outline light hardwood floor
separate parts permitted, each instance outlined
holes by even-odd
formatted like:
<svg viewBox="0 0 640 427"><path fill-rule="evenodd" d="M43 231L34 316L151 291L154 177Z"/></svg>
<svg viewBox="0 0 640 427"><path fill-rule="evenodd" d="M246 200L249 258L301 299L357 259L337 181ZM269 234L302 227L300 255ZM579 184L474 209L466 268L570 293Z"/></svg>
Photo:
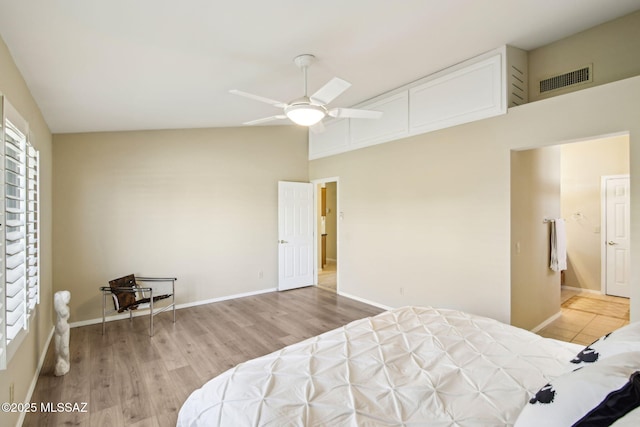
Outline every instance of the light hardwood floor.
<svg viewBox="0 0 640 427"><path fill-rule="evenodd" d="M41 413L27 414L23 426L175 426L179 409L189 394L208 380L239 363L277 350L285 346L346 324L357 319L378 314L382 310L315 287L310 287L284 292L276 292L178 310L176 323L172 324L170 312L156 316L155 337L149 337L147 318L143 317L107 323L106 335L101 335L101 324L72 329L70 338L71 370L65 377L53 376L54 360L53 341L48 351L32 400L39 406L40 402L87 403L87 413Z"/></svg>

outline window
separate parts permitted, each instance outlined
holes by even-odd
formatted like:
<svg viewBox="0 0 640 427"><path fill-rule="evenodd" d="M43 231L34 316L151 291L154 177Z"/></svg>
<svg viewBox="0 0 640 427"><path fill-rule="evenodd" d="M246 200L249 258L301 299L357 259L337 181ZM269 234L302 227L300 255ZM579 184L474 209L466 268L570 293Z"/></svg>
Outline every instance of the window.
<svg viewBox="0 0 640 427"><path fill-rule="evenodd" d="M29 322L39 301L39 287L40 283L39 264L39 155L28 140L28 126L3 98L2 107L3 113L0 128L2 139L0 146L3 158L1 171L2 187L0 205L0 274L2 286L0 290L0 369L4 369L19 345L25 334L20 332L28 330Z"/></svg>

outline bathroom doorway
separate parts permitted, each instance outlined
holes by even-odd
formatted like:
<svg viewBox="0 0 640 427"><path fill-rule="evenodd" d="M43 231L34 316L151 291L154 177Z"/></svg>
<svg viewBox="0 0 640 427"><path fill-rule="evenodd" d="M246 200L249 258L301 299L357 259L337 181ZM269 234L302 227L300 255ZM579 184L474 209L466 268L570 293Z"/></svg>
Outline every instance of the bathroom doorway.
<svg viewBox="0 0 640 427"><path fill-rule="evenodd" d="M629 134L622 132L618 134L602 136L546 147L512 153L512 203L511 207L512 249L512 324L538 331L556 320L565 309L580 309L594 316L606 314L587 310L585 300L592 306L591 299L608 299L604 285L606 250L609 241L618 242L607 238L602 220L602 176L629 174ZM565 224L567 247L567 269L560 274L549 269L549 233L548 218L562 218ZM628 313L628 300L623 302L626 308L619 310L621 315ZM574 298L578 293L580 298Z"/></svg>

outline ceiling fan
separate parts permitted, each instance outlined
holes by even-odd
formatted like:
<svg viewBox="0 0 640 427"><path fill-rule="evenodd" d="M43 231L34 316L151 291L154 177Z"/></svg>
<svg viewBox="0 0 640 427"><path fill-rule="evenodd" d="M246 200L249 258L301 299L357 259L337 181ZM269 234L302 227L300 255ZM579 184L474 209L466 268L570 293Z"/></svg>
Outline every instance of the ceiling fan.
<svg viewBox="0 0 640 427"><path fill-rule="evenodd" d="M314 132L323 131L322 120L327 116L335 118L349 118L378 119L382 116L382 112L369 110L346 108L329 108L329 104L352 85L348 82L337 77L333 78L310 97L307 93L307 70L316 58L308 53L294 57L294 62L303 71L304 87L304 95L287 103L275 100L234 89L230 93L270 104L283 109L284 113L243 123L245 125L254 125L287 118L297 124L310 127Z"/></svg>

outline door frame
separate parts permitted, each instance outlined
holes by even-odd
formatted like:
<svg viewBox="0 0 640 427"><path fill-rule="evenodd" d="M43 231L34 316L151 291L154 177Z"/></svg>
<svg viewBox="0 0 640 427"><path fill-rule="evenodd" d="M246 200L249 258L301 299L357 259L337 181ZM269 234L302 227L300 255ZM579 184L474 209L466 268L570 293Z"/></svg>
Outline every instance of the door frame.
<svg viewBox="0 0 640 427"><path fill-rule="evenodd" d="M320 196L318 189L318 185L334 182L336 183L336 209L338 217L336 223L336 293L339 294L340 276L340 267L341 263L340 258L340 224L342 217L342 213L340 209L340 189L339 176L322 178L311 180L314 191L314 224L316 228L316 232L314 234L314 282L316 287L318 284L318 274L320 267L318 264L318 249L320 242L320 236L318 232L318 212L319 208L318 204L318 200Z"/></svg>
<svg viewBox="0 0 640 427"><path fill-rule="evenodd" d="M601 176L601 223L600 227L601 243L601 286L600 291L602 295L607 295L607 247L606 249L607 241L606 229L607 221L607 209L606 190L607 180L614 179L626 178L630 181L630 174L618 174L616 175L607 175ZM631 196L629 192L628 197L630 204L631 202Z"/></svg>

